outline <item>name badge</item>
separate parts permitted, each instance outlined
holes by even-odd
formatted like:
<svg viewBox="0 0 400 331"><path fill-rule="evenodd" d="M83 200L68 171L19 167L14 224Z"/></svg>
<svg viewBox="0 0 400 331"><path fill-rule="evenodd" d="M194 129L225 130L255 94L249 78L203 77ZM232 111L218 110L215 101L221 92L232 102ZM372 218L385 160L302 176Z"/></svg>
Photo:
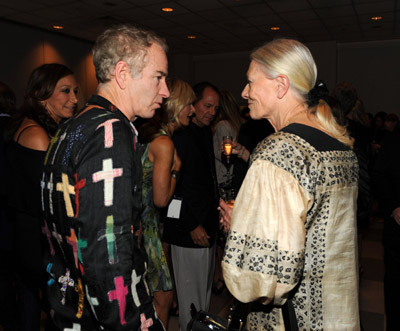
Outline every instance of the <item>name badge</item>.
<svg viewBox="0 0 400 331"><path fill-rule="evenodd" d="M167 217L172 218L178 219L180 218L180 214L182 202L182 199L177 198L173 198L168 206Z"/></svg>

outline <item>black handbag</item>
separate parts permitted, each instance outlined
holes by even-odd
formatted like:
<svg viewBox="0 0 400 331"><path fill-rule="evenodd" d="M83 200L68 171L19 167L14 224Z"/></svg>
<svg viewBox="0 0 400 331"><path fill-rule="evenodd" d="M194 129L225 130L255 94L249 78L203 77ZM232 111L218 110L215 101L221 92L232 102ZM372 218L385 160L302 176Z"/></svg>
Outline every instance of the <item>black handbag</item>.
<svg viewBox="0 0 400 331"><path fill-rule="evenodd" d="M201 310L197 311L193 303L191 306L191 312L192 318L187 327L187 331L201 331L216 330L218 331L223 330L236 331L240 331L244 330L247 314L246 305L236 300L235 301L230 309L230 312L227 320L215 314Z"/></svg>

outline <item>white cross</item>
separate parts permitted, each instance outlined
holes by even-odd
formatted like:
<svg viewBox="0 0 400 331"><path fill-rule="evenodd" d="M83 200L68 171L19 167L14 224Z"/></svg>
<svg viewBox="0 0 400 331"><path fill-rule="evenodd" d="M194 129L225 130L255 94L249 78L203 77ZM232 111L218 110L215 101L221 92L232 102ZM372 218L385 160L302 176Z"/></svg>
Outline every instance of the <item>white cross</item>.
<svg viewBox="0 0 400 331"><path fill-rule="evenodd" d="M41 190L41 199L42 207L42 211L44 211L44 189L46 185L45 184L44 180L45 176L43 172L41 183L40 182Z"/></svg>
<svg viewBox="0 0 400 331"><path fill-rule="evenodd" d="M93 313L97 320L97 316L95 311L94 306L98 306L99 304L98 299L89 295L89 291L87 285L85 285L85 288L86 296L91 307Z"/></svg>
<svg viewBox="0 0 400 331"><path fill-rule="evenodd" d="M137 276L136 272L133 268L131 277L132 279L131 286L131 290L135 305L138 307L140 306L140 301L137 292L136 287L140 282L141 276Z"/></svg>
<svg viewBox="0 0 400 331"><path fill-rule="evenodd" d="M113 162L111 158L109 159L103 160L103 170L97 172L92 175L92 179L94 183L104 180L104 206L111 206L113 203L113 188L114 178L122 176L123 170L122 168L117 168L113 169Z"/></svg>
<svg viewBox="0 0 400 331"><path fill-rule="evenodd" d="M66 331L81 330L81 325L76 323L73 323L73 324L72 328L65 328L62 330Z"/></svg>
<svg viewBox="0 0 400 331"><path fill-rule="evenodd" d="M50 173L50 178L48 184L47 182L47 187L49 190L49 205L50 213L53 214L53 208L52 195L54 187L53 180L53 173Z"/></svg>

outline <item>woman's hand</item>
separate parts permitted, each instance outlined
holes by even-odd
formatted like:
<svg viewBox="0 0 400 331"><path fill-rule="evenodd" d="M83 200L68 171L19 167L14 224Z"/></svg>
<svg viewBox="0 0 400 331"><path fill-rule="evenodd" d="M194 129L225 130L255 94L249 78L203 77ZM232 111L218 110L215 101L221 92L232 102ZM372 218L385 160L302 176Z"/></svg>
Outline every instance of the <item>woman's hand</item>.
<svg viewBox="0 0 400 331"><path fill-rule="evenodd" d="M231 223L231 217L233 208L226 204L224 200L220 199L220 203L218 209L220 213L220 228L226 233L229 231Z"/></svg>
<svg viewBox="0 0 400 331"><path fill-rule="evenodd" d="M244 146L239 143L234 141L232 144L232 154L235 154L239 157L237 158L241 158L246 162L248 161L250 154L250 153Z"/></svg>

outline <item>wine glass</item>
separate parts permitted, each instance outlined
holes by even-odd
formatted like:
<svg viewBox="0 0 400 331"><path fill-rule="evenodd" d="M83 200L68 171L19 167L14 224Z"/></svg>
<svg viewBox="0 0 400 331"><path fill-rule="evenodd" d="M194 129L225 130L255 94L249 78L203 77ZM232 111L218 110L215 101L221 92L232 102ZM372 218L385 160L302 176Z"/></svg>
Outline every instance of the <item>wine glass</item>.
<svg viewBox="0 0 400 331"><path fill-rule="evenodd" d="M231 159L230 159L232 152L232 143L233 139L232 136L223 136L223 152L225 156L225 163L227 170L227 181L230 182L231 176L230 171L231 163Z"/></svg>

